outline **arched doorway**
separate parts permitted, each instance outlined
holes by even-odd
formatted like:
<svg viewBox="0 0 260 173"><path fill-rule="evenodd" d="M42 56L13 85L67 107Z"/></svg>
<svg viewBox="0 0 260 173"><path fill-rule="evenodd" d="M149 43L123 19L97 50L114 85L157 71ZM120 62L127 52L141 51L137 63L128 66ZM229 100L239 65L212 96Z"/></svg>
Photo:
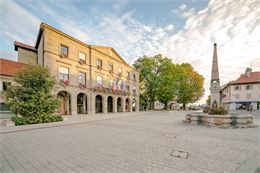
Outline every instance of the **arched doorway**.
<svg viewBox="0 0 260 173"><path fill-rule="evenodd" d="M57 112L59 113L57 114L63 115L67 115L71 114L71 98L70 93L69 93L66 91L61 91L57 93L57 96L60 100L60 105Z"/></svg>
<svg viewBox="0 0 260 173"><path fill-rule="evenodd" d="M87 112L87 95L83 93L79 93L77 96L77 113L80 114L86 114Z"/></svg>
<svg viewBox="0 0 260 173"><path fill-rule="evenodd" d="M125 103L125 108L126 112L130 112L130 105L129 98L126 98Z"/></svg>
<svg viewBox="0 0 260 173"><path fill-rule="evenodd" d="M123 111L122 106L122 99L119 97L117 100L117 112L122 112Z"/></svg>
<svg viewBox="0 0 260 173"><path fill-rule="evenodd" d="M95 99L95 107L96 113L102 113L103 112L102 97L103 96L97 95Z"/></svg>
<svg viewBox="0 0 260 173"><path fill-rule="evenodd" d="M135 97L132 101L132 111L135 111L136 109L136 102Z"/></svg>
<svg viewBox="0 0 260 173"><path fill-rule="evenodd" d="M108 111L106 112L110 113L113 112L113 99L110 95L107 99L107 107Z"/></svg>

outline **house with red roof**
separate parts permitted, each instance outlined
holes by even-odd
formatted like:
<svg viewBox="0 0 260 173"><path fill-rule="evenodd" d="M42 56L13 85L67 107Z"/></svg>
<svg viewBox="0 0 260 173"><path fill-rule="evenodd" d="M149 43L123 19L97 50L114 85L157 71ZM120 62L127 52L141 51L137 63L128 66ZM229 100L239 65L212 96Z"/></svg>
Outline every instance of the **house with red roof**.
<svg viewBox="0 0 260 173"><path fill-rule="evenodd" d="M17 72L18 71L24 67L25 65L24 63L13 61L2 58L0 58L0 91L1 95L0 100L0 110L1 112L5 111L9 111L9 110L5 103L2 92L6 91L8 87L13 81L12 79L13 77Z"/></svg>
<svg viewBox="0 0 260 173"><path fill-rule="evenodd" d="M221 91L221 101L224 106L230 110L243 109L249 110L251 109L256 110L260 110L260 71L253 72L251 68L247 68L244 74L241 74L241 76L235 80L228 83L222 86Z"/></svg>

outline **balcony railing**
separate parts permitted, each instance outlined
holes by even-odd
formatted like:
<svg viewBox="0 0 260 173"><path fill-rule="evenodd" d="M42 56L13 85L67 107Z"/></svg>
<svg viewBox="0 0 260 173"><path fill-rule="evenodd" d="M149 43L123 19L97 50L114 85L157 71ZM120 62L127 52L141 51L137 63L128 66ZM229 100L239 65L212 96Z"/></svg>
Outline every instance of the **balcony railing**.
<svg viewBox="0 0 260 173"><path fill-rule="evenodd" d="M85 83L80 83L79 86L81 89L87 89L87 84Z"/></svg>
<svg viewBox="0 0 260 173"><path fill-rule="evenodd" d="M92 91L97 92L108 93L118 95L128 95L128 96L130 95L130 91L126 89L124 90L123 90L118 87L117 88L110 85L99 84L95 84L94 86L94 90Z"/></svg>
<svg viewBox="0 0 260 173"><path fill-rule="evenodd" d="M64 80L60 79L60 85L64 87L65 87L69 85L69 80Z"/></svg>

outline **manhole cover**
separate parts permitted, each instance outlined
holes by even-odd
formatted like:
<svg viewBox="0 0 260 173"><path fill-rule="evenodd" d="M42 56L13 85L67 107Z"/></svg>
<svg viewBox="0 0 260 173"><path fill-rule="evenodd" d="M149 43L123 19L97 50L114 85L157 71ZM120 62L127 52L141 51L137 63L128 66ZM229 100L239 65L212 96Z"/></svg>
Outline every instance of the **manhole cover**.
<svg viewBox="0 0 260 173"><path fill-rule="evenodd" d="M178 136L176 134L172 133L166 133L162 135L169 138L176 138Z"/></svg>
<svg viewBox="0 0 260 173"><path fill-rule="evenodd" d="M173 150L171 154L171 156L184 159L187 159L189 155L189 153L184 151L174 150Z"/></svg>

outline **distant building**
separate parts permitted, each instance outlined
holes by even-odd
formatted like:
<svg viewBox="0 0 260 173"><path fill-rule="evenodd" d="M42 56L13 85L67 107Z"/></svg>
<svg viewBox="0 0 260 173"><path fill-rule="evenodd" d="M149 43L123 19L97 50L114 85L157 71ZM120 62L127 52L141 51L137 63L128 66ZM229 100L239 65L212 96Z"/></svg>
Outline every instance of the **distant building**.
<svg viewBox="0 0 260 173"><path fill-rule="evenodd" d="M159 102L161 101L156 100L154 103L154 109L156 110L160 110L164 109L165 105L166 104Z"/></svg>
<svg viewBox="0 0 260 173"><path fill-rule="evenodd" d="M181 105L181 104L176 103L176 101L169 101L167 104L167 109L180 109ZM154 109L156 110L160 110L165 109L165 104L160 102L161 101L157 100L154 102Z"/></svg>
<svg viewBox="0 0 260 173"><path fill-rule="evenodd" d="M241 109L245 109L249 110L252 106L253 110L260 110L260 71L256 72L252 72L252 68L247 68L244 74L240 74L242 75L237 79L226 84L221 88L221 100L223 105L230 110Z"/></svg>
<svg viewBox="0 0 260 173"><path fill-rule="evenodd" d="M0 112L8 112L10 111L7 105L6 105L4 97L3 92L7 90L10 85L13 81L13 79L12 79L16 72L24 66L25 66L25 64L18 62L16 62L0 58L0 94Z"/></svg>

